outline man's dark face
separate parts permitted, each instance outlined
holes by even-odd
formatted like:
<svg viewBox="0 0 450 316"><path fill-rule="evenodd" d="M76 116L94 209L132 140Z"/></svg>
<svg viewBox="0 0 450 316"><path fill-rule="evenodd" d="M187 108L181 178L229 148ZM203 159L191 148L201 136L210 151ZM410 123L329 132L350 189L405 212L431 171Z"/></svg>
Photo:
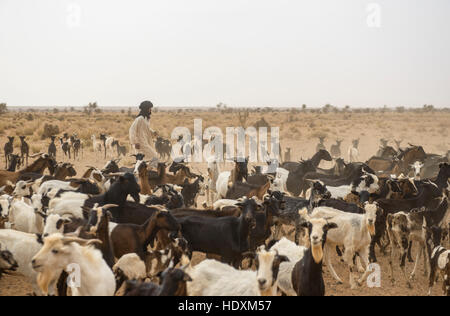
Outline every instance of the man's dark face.
<svg viewBox="0 0 450 316"><path fill-rule="evenodd" d="M143 115L148 117L149 118L150 118L152 111L153 110L149 107L146 107L142 109L142 113Z"/></svg>

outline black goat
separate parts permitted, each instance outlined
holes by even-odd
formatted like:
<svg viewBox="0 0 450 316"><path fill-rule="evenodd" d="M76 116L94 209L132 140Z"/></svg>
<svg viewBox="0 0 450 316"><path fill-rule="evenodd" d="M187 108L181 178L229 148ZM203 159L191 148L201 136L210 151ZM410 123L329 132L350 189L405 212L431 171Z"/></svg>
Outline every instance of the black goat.
<svg viewBox="0 0 450 316"><path fill-rule="evenodd" d="M10 154L8 158L9 162L9 165L7 171L14 172L15 172L17 167L21 165L21 159L19 155L14 154Z"/></svg>
<svg viewBox="0 0 450 316"><path fill-rule="evenodd" d="M276 225L275 238L279 239L280 235L282 224L289 225L294 225L295 229L295 241L298 245L300 235L301 227L299 226L300 222L300 218L297 211L306 207L307 207L310 213L313 208L319 206L320 201L324 199L328 199L332 196L326 187L321 181L310 181L311 193L309 200L294 197L284 196L282 201L285 201L285 208L279 212L279 215L275 219Z"/></svg>
<svg viewBox="0 0 450 316"><path fill-rule="evenodd" d="M13 146L14 141L14 137L9 137L8 135L8 142L4 145L4 149L5 159L6 160L5 165L5 169L9 168L8 167L9 159L9 155L13 153L14 149L14 144Z"/></svg>
<svg viewBox="0 0 450 316"><path fill-rule="evenodd" d="M309 237L311 245L305 252L302 259L296 263L292 272L292 281L293 287L298 296L325 296L325 286L322 272L323 250L327 237L327 234L330 229L337 228L337 224L328 221L324 219L312 219L302 223L301 226L308 229L309 233Z"/></svg>
<svg viewBox="0 0 450 316"><path fill-rule="evenodd" d="M112 146L114 147L115 145L116 147L118 157L119 159L121 155L125 157L127 153L127 148L126 146L122 146L120 145L118 140L116 140L112 142Z"/></svg>
<svg viewBox="0 0 450 316"><path fill-rule="evenodd" d="M158 275L161 280L161 286L154 283L142 283L135 281L127 281L126 286L125 292L124 296L187 296L186 282L192 281L191 277L182 269L169 268L164 271Z"/></svg>
<svg viewBox="0 0 450 316"><path fill-rule="evenodd" d="M70 160L71 159L71 155L69 142L63 138L60 138L61 149L66 157L68 156Z"/></svg>
<svg viewBox="0 0 450 316"><path fill-rule="evenodd" d="M161 159L166 159L170 158L171 151L172 149L172 145L170 141L159 136L158 136L155 143L155 148Z"/></svg>
<svg viewBox="0 0 450 316"><path fill-rule="evenodd" d="M28 166L29 152L29 146L27 142L25 140L26 137L24 136L19 136L21 143L21 154L22 166L26 160L26 166ZM24 158L25 156L26 158L25 160Z"/></svg>
<svg viewBox="0 0 450 316"><path fill-rule="evenodd" d="M56 159L56 153L57 149L55 143L56 138L55 136L51 136L51 143L49 144L48 151L48 155L53 158Z"/></svg>
<svg viewBox="0 0 450 316"><path fill-rule="evenodd" d="M197 178L193 183L190 183L188 179L185 179L185 182L181 185L182 187L181 194L183 198L184 203L186 207L190 207L194 206L197 207L196 198L200 191L200 183L201 179Z"/></svg>
<svg viewBox="0 0 450 316"><path fill-rule="evenodd" d="M237 268L240 264L242 260L242 254L250 249L248 240L251 229L254 229L256 225L255 212L261 208L254 199L246 199L236 205L242 207L242 213L239 218L233 217L210 218L206 217L190 216L180 218L176 218L181 225L181 231L183 236L187 241L191 251L197 251L222 256L223 261L231 264Z"/></svg>

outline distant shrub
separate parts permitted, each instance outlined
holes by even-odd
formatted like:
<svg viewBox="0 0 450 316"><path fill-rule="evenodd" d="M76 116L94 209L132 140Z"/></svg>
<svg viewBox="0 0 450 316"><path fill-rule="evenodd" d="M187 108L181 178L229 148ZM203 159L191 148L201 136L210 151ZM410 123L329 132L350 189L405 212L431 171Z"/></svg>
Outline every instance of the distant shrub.
<svg viewBox="0 0 450 316"><path fill-rule="evenodd" d="M32 127L28 127L24 129L22 134L25 136L29 136L34 134L35 129Z"/></svg>
<svg viewBox="0 0 450 316"><path fill-rule="evenodd" d="M60 133L59 127L56 125L48 124L46 123L43 129L42 136L41 134L41 139L45 139L58 134Z"/></svg>
<svg viewBox="0 0 450 316"><path fill-rule="evenodd" d="M41 148L40 147L35 145L31 145L31 150L33 154L39 153Z"/></svg>
<svg viewBox="0 0 450 316"><path fill-rule="evenodd" d="M26 115L26 120L29 121L33 121L34 119L34 118L33 114L29 113Z"/></svg>

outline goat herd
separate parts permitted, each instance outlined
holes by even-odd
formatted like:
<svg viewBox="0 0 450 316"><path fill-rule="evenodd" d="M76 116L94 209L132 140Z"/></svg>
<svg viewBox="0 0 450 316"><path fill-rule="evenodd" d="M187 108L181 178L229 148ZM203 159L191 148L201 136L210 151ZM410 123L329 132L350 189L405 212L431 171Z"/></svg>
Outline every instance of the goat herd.
<svg viewBox="0 0 450 316"><path fill-rule="evenodd" d="M450 167L448 157L425 153L422 147L411 145L407 148L396 150L383 142L379 152L365 163L357 161L359 141L355 140L349 151L349 161L345 162L336 148L331 151L335 159L319 144L315 155L311 159L299 161L271 161L269 165L255 166L250 173L248 159L234 159L232 171L220 171L223 165L212 157L208 161L207 174L195 173L190 165L183 162L159 163L154 170L142 154L134 155L136 161L133 167L119 166L119 159L108 161L102 170L88 166L80 178L71 163L58 163L52 153L33 155L34 162L19 170L0 171L0 275L14 271L30 280L35 295L110 296L115 295L138 296L272 296L276 295L323 296L326 290L323 275L323 264L338 283L343 282L334 269L331 258L339 255L350 273L349 286L353 289L363 285L370 272L370 262L377 262L375 249L379 248L378 255L388 255L392 281L395 275L394 268L401 272L400 281L412 286L421 257L428 272L430 295L432 286L440 276L444 295L450 295L449 209L448 204ZM411 250L414 242L417 246L414 270L408 275L405 269L405 260L413 260ZM205 254L207 258L196 264L192 260L194 251ZM332 169L323 169L318 166L322 160L336 162ZM201 194L207 197L202 206L196 201ZM286 238L292 228L295 233L294 242ZM93 147L102 148L93 137Z"/></svg>

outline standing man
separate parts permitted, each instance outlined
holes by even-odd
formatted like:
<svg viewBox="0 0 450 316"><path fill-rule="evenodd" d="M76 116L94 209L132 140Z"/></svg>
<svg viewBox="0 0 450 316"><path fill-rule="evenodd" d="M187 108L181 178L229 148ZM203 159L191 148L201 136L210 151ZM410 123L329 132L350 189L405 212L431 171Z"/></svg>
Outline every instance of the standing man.
<svg viewBox="0 0 450 316"><path fill-rule="evenodd" d="M149 101L144 101L139 105L140 112L139 114L131 126L129 130L130 143L136 154L140 153L144 154L147 160L151 160L156 161L158 160L156 151L153 146L152 138L157 136L156 132L150 128L150 122L151 112L154 105Z"/></svg>

